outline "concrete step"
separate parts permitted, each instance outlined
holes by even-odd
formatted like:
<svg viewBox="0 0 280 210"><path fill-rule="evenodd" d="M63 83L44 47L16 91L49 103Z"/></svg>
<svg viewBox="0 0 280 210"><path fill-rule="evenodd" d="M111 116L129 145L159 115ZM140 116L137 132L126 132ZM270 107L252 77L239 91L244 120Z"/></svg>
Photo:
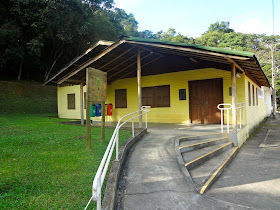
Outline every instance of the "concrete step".
<svg viewBox="0 0 280 210"><path fill-rule="evenodd" d="M189 171L190 174L195 184L199 186L199 185L203 186L208 179L210 174L213 174L213 171L217 170L218 167L225 161L235 148L236 147L231 147L233 148L229 148L221 153L220 155L216 156L196 167L190 170Z"/></svg>
<svg viewBox="0 0 280 210"><path fill-rule="evenodd" d="M235 156L238 150L238 147L234 147L230 149L229 148L228 152L224 152L228 155L225 155L223 162L222 162L215 168L210 173L207 178L205 178L201 184L197 185L197 190L198 190L200 194L204 194L213 184L216 180L222 173L232 160ZM219 155L218 157L220 157Z"/></svg>
<svg viewBox="0 0 280 210"><path fill-rule="evenodd" d="M228 138L226 137L221 137L221 138L203 139L196 140L190 141L185 141L181 142L179 149L180 149L181 153L199 149L209 146L222 143L228 142Z"/></svg>
<svg viewBox="0 0 280 210"><path fill-rule="evenodd" d="M208 160L220 154L225 150L232 147L233 146L232 142L228 142L226 143L221 143L209 146L196 150L186 152L182 153L182 156L186 166L188 170L190 170L198 166Z"/></svg>
<svg viewBox="0 0 280 210"><path fill-rule="evenodd" d="M208 139L217 138L226 137L226 134L220 133L210 133L208 134L193 136L180 137L179 139L179 143L186 141L190 141L204 139Z"/></svg>

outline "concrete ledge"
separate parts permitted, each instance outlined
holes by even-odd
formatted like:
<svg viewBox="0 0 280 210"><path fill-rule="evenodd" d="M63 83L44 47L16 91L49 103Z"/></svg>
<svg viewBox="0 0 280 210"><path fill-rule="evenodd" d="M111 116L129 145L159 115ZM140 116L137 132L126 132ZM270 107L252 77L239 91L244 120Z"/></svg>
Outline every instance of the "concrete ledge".
<svg viewBox="0 0 280 210"><path fill-rule="evenodd" d="M176 155L178 164L182 173L183 173L183 175L188 185L193 188L195 192L199 192L188 170L185 165L181 152L179 148L180 142L182 138L183 137L179 138L176 138L175 141L175 145L174 143L175 149L174 147Z"/></svg>
<svg viewBox="0 0 280 210"><path fill-rule="evenodd" d="M110 172L108 176L106 188L102 204L102 209L111 210L113 210L115 206L116 198L117 193L119 176L123 166L125 160L129 150L133 145L147 133L147 129L145 128L139 131L134 137L132 137L125 141L119 149L119 161L113 161Z"/></svg>

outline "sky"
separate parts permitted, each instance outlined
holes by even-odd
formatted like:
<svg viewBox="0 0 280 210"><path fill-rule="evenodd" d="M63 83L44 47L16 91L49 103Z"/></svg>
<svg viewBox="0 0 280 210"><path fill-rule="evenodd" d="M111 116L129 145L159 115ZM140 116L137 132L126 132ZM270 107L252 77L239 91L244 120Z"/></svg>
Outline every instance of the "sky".
<svg viewBox="0 0 280 210"><path fill-rule="evenodd" d="M207 30L211 23L215 23L217 21L230 21L230 28L233 28L236 32L251 33L256 33L272 35L273 33L273 19L272 0L236 0L232 1L226 0L115 0L115 6L123 9L128 13L134 14L135 18L138 22L139 30L150 30L155 33L161 30L165 31L169 28L174 28L177 32L190 37L199 37ZM274 28L275 34L280 34L280 0L274 0Z"/></svg>

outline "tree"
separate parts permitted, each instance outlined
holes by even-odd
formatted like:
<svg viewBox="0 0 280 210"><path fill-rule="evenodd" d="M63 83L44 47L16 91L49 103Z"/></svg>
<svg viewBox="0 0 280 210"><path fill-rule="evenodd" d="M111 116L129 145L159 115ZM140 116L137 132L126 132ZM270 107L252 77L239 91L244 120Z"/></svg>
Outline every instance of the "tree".
<svg viewBox="0 0 280 210"><path fill-rule="evenodd" d="M51 0L47 1L43 0L9 0L0 3L0 16L1 20L0 31L0 71L11 72L18 75L18 79L30 77L29 79L42 80L47 80L49 76L59 69L99 39L115 40L125 32L118 15L112 8L113 0L59 0ZM128 15L130 19L133 23L133 15ZM125 30L133 31L129 27Z"/></svg>
<svg viewBox="0 0 280 210"><path fill-rule="evenodd" d="M234 30L229 27L230 23L229 21L222 21L220 22L218 21L216 22L212 24L211 23L208 29L205 33L217 31L219 32L226 33L234 32Z"/></svg>

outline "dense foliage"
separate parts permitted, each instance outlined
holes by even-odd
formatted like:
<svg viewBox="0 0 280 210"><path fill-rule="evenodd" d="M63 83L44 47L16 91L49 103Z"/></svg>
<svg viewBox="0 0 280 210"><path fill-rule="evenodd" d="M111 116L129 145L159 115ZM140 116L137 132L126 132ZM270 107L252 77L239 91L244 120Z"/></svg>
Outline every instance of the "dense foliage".
<svg viewBox="0 0 280 210"><path fill-rule="evenodd" d="M172 27L165 32L161 31L154 33L150 30L138 31L138 24L133 14L127 14L123 9L115 8L113 0L8 0L0 2L0 75L10 75L14 78L41 81L46 80L63 66L75 57L83 52L98 40L107 40L116 41L121 35L157 39L166 41L190 43L236 50L243 51L249 51L255 53L269 79L271 79L271 51L269 46L274 43L277 46L280 40L280 36L268 36L264 34L247 34L236 32L230 28L230 23L223 21L211 24L207 30L198 38L189 37L176 32ZM278 67L276 70L276 88L280 94L280 84ZM276 67L280 66L280 54L279 47L276 48Z"/></svg>
<svg viewBox="0 0 280 210"><path fill-rule="evenodd" d="M8 74L17 75L18 79L46 80L51 74L88 48L92 44L101 39L108 40L116 40L119 36L137 29L137 23L132 14L128 15L122 9L113 9L113 0L88 0L86 1L76 0L8 0L0 2L0 70Z"/></svg>

